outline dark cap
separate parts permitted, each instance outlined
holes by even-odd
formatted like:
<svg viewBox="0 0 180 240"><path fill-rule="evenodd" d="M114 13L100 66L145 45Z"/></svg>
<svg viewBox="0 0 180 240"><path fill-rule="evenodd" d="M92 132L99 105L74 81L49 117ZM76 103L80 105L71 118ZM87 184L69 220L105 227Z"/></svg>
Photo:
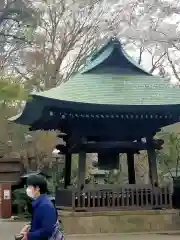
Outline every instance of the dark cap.
<svg viewBox="0 0 180 240"><path fill-rule="evenodd" d="M29 176L27 179L27 186L39 187L41 195L42 194L48 193L48 191L47 182L43 176L37 175L33 175L35 176Z"/></svg>

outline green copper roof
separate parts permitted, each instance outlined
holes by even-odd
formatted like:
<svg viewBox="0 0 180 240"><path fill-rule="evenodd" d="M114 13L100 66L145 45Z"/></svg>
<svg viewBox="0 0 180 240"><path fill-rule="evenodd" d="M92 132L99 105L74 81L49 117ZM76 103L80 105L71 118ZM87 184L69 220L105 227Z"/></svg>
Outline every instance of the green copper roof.
<svg viewBox="0 0 180 240"><path fill-rule="evenodd" d="M108 43L103 46L100 50L93 55L92 56L90 60L80 73L90 73L94 72L95 73L99 72L103 73L106 72L116 74L116 73L121 74L136 74L151 75L146 71L129 56L128 55L124 50L121 45L120 41L116 39L111 39Z"/></svg>
<svg viewBox="0 0 180 240"><path fill-rule="evenodd" d="M121 105L145 105L180 104L180 88L172 87L168 82L161 78L153 76L144 70L127 55L123 49L120 43L117 39L112 39L92 56L90 60L82 70L68 81L53 89L35 94L32 94L52 99L82 103L98 104Z"/></svg>
<svg viewBox="0 0 180 240"><path fill-rule="evenodd" d="M126 105L149 105L172 104L180 104L180 88L172 87L168 82L163 79L157 77L144 75L126 75L122 76L110 74L78 74L70 80L66 82L61 84L60 86L47 91L34 94L48 98L60 100L79 102L98 104Z"/></svg>
<svg viewBox="0 0 180 240"><path fill-rule="evenodd" d="M116 39L111 39L108 43L103 46L100 50L93 54L90 60L82 70L68 81L55 88L42 92L34 93L31 95L40 96L46 99L46 100L51 99L75 102L78 103L101 104L114 105L145 105L176 104L180 104L180 88L173 88L162 79L151 75L143 69L128 56L123 49L120 42ZM29 107L36 106L35 99L31 102L27 102ZM41 111L43 111L44 107L42 104Z"/></svg>

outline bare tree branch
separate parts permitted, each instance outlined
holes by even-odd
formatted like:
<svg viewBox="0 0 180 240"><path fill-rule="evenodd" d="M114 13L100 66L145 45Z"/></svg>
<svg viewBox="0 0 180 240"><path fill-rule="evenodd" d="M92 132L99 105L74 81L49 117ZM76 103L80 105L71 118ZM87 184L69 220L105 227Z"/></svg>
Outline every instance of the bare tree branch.
<svg viewBox="0 0 180 240"><path fill-rule="evenodd" d="M180 78L178 73L177 73L175 65L174 65L172 60L171 60L168 50L167 52L167 58L169 62L175 76L178 81L180 81Z"/></svg>
<svg viewBox="0 0 180 240"><path fill-rule="evenodd" d="M0 36L11 38L14 38L12 39L16 40L28 43L28 44L32 44L31 43L30 41L27 41L29 40L23 37L19 37L15 35L3 33L4 32L0 32ZM2 42L3 44L3 41Z"/></svg>
<svg viewBox="0 0 180 240"><path fill-rule="evenodd" d="M152 67L149 72L152 73L153 73L155 69L157 69L160 62L166 55L166 52L164 53L160 56L154 61L154 57L156 56L152 56Z"/></svg>

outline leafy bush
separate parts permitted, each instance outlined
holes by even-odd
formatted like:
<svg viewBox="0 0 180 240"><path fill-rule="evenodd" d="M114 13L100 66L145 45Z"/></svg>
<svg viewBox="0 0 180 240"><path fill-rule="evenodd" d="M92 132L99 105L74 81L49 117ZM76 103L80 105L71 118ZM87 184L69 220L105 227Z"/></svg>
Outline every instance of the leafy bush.
<svg viewBox="0 0 180 240"><path fill-rule="evenodd" d="M31 199L27 196L24 188L20 188L22 189L17 189L13 191L12 195L13 199L13 209L14 211L12 212L16 212L19 215L26 217L30 217L31 213Z"/></svg>

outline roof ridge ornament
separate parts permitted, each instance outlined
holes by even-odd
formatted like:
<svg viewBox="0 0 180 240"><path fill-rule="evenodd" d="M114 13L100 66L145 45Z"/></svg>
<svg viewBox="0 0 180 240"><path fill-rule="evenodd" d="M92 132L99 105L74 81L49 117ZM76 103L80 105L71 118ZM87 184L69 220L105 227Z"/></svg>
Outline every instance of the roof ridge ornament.
<svg viewBox="0 0 180 240"><path fill-rule="evenodd" d="M100 47L96 49L96 52L90 56L87 62L88 63L94 61L107 47L109 45L114 44L112 45L117 45L121 48L122 46L121 41L115 36L112 37L105 43Z"/></svg>
<svg viewBox="0 0 180 240"><path fill-rule="evenodd" d="M114 43L112 44L116 44L121 46L121 41L115 36L111 37L111 40L110 41Z"/></svg>
<svg viewBox="0 0 180 240"><path fill-rule="evenodd" d="M151 74L144 69L129 56L123 48L120 40L115 36L109 38L108 42L105 44L90 57L90 61L86 63L86 65L80 70L80 74L85 74L94 72L95 74L99 70L100 73L103 73L103 69L105 73L112 73L113 71L114 75L117 72L123 74L141 74L150 76ZM103 65L104 63L104 67L102 67Z"/></svg>

